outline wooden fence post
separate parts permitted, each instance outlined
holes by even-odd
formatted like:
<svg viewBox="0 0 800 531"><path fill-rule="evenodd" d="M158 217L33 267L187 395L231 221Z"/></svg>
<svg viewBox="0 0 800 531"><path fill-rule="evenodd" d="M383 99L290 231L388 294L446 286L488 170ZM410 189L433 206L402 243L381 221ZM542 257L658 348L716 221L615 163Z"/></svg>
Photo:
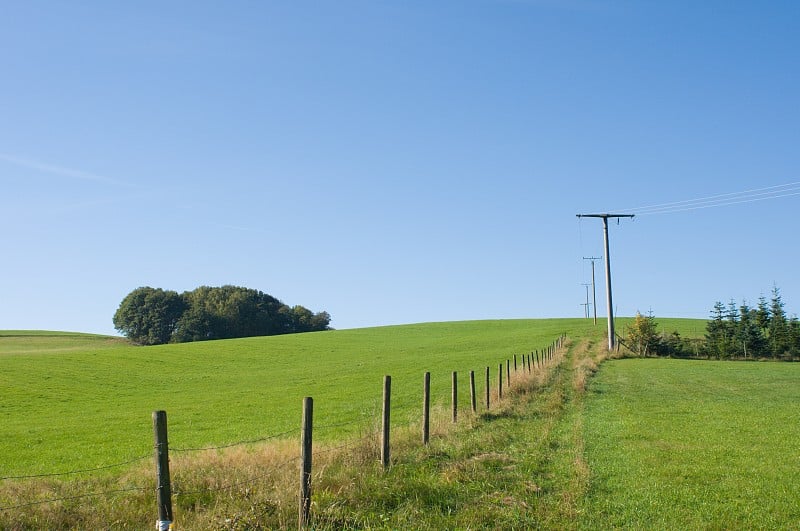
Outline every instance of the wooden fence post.
<svg viewBox="0 0 800 531"><path fill-rule="evenodd" d="M423 419L422 434L423 444L427 445L429 441L430 427L430 372L426 372L424 375L423 396Z"/></svg>
<svg viewBox="0 0 800 531"><path fill-rule="evenodd" d="M506 378L507 387L509 390L511 386L510 371L510 360L507 360L506 365Z"/></svg>
<svg viewBox="0 0 800 531"><path fill-rule="evenodd" d="M384 375L383 396L382 427L381 462L384 469L388 468L390 460L390 412L391 390L391 376Z"/></svg>
<svg viewBox="0 0 800 531"><path fill-rule="evenodd" d="M489 410L490 408L490 368L491 367L487 366L485 372L485 395L486 409Z"/></svg>
<svg viewBox="0 0 800 531"><path fill-rule="evenodd" d="M498 398L502 400L503 390L503 364L501 363L499 364L498 381Z"/></svg>
<svg viewBox="0 0 800 531"><path fill-rule="evenodd" d="M454 423L457 422L457 372L453 370L452 375L452 420Z"/></svg>
<svg viewBox="0 0 800 531"><path fill-rule="evenodd" d="M167 418L166 411L160 410L152 412L152 417L154 430L155 450L155 455L157 479L157 496L158 512L157 531L168 531L173 521L173 515L171 499L171 486L169 464L167 429Z"/></svg>
<svg viewBox="0 0 800 531"><path fill-rule="evenodd" d="M298 528L302 530L308 527L310 517L311 495L312 453L313 413L313 399L306 396L303 401L301 436L301 480L299 504L299 515Z"/></svg>
<svg viewBox="0 0 800 531"><path fill-rule="evenodd" d="M516 374L517 370L517 355L515 354L513 355L514 363L514 371Z"/></svg>
<svg viewBox="0 0 800 531"><path fill-rule="evenodd" d="M470 387L471 403L472 413L475 414L477 413L476 397L475 380L475 374L472 369L470 372Z"/></svg>

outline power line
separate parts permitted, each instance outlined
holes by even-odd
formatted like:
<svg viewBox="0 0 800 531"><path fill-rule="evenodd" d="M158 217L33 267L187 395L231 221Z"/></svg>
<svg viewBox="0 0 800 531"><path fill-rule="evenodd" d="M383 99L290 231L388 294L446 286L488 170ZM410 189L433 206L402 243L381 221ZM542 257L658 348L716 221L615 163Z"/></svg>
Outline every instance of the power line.
<svg viewBox="0 0 800 531"><path fill-rule="evenodd" d="M778 195L772 195L759 197L739 198L733 198L726 200L702 203L698 203L681 207L665 208L647 211L638 211L636 215L667 214L708 208L712 208L767 200L800 195L800 190L796 190Z"/></svg>
<svg viewBox="0 0 800 531"><path fill-rule="evenodd" d="M743 191L712 195L698 198L665 203L649 205L626 209L633 212L637 215L647 215L672 213L698 209L711 208L793 196L800 195L800 181L785 184L747 190Z"/></svg>

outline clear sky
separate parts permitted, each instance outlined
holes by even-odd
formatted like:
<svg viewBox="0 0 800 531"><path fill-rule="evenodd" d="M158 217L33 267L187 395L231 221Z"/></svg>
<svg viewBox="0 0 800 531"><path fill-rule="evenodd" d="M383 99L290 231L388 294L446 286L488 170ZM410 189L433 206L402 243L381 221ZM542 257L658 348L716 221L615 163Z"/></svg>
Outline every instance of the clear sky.
<svg viewBox="0 0 800 531"><path fill-rule="evenodd" d="M127 2L5 2L0 19L0 160L2 255L0 262L0 329L47 329L113 333L112 316L124 296L141 285L183 291L200 286L232 284L262 290L289 304L329 311L335 328L468 319L580 316L592 268L581 257L603 255L601 220L576 218L577 213L638 212L642 215L610 225L615 306L619 316L651 311L657 316L707 317L716 300L756 301L778 284L790 314L800 311L800 251L796 242L800 184L800 2L525 0ZM648 215L640 207L675 203L667 212ZM740 192L704 203L676 203ZM598 268L598 301L602 303L605 286Z"/></svg>

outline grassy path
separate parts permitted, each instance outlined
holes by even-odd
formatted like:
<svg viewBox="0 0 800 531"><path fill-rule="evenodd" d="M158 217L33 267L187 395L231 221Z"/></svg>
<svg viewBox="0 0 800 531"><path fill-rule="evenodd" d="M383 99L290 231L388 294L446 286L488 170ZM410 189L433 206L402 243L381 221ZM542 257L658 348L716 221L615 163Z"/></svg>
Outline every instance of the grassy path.
<svg viewBox="0 0 800 531"><path fill-rule="evenodd" d="M344 488L333 478L327 478L326 493L319 496L315 524L320 528L517 529L574 527L588 483L588 471L583 455L582 407L586 375L596 370L594 341L581 341L559 354L557 361L547 372L536 375L514 389L514 397L498 409L474 419L469 427L460 427L445 436L434 439L427 448L409 443L402 446L390 471L384 474L372 469Z"/></svg>

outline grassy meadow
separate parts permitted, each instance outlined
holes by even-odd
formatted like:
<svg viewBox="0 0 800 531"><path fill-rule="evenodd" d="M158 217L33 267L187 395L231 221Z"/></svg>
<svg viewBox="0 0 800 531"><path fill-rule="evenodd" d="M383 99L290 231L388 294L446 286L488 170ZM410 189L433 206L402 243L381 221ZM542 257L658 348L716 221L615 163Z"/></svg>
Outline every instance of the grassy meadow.
<svg viewBox="0 0 800 531"><path fill-rule="evenodd" d="M437 323L154 347L134 347L114 338L56 333L0 332L1 427L0 529L82 528L141 529L154 520L151 411L168 410L175 513L178 529L237 529L296 528L299 421L302 396L315 398L315 444L312 523L316 529L456 529L499 528L595 529L599 528L670 529L795 528L800 517L796 502L800 493L800 428L795 411L800 400L800 364L656 359L606 359L604 321L594 327L584 319ZM528 375L520 369L503 401L469 415L468 371L477 371L478 396L482 398L484 369L490 366L494 388L498 363L546 345L564 331L570 339L552 362ZM376 432L383 374L393 375L392 465L388 472L379 468ZM431 444L420 445L418 416L423 371L431 371L434 413ZM660 330L697 338L705 331L703 321L658 318ZM91 468L130 460L131 464L88 473L42 478L8 479L13 476ZM450 373L459 372L459 423L450 423ZM251 441L260 442L204 451L177 451ZM619 319L617 329L623 334L627 319Z"/></svg>
<svg viewBox="0 0 800 531"><path fill-rule="evenodd" d="M587 327L585 320L553 319L436 323L146 347L131 346L121 340L106 337L56 333L0 332L0 387L4 396L0 408L0 477L68 471L103 466L150 455L152 448L152 411L162 409L168 412L171 447L184 448L215 446L268 437L288 431L293 440L300 425L302 396L314 397L316 424L321 427L315 434L316 440L332 440L357 433L378 416L384 374L393 377L393 415L398 422L419 411L423 372L431 371L432 403L449 403L450 372L462 374L461 407L468 407L468 371L475 370L482 390L485 367L490 366L494 384L498 364L512 356L543 348L562 333L579 334Z"/></svg>
<svg viewBox="0 0 800 531"><path fill-rule="evenodd" d="M591 383L585 410L586 458L592 470L592 487L582 505L583 521L588 528L619 527L658 529L714 529L797 528L800 518L800 426L800 363L687 361L663 359L627 359L606 362Z"/></svg>

